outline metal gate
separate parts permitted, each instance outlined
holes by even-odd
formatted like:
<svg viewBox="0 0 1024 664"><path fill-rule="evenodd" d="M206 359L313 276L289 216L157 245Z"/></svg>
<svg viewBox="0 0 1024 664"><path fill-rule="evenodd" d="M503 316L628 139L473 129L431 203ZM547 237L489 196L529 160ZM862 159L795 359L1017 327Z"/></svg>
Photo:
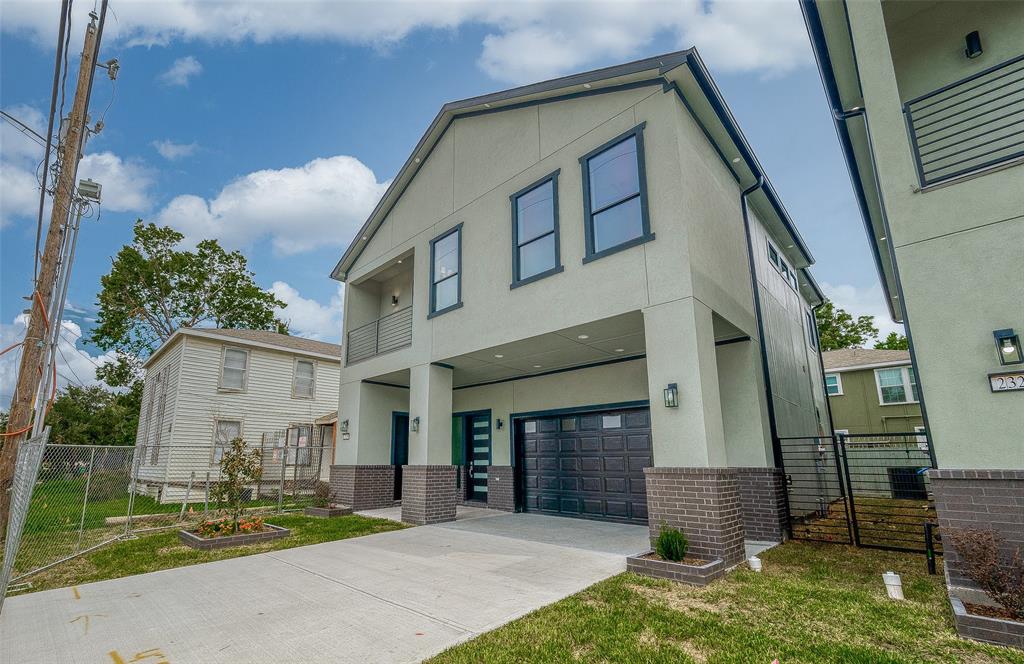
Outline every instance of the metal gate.
<svg viewBox="0 0 1024 664"><path fill-rule="evenodd" d="M924 432L839 434L832 436L790 437L780 440L788 494L790 536L795 539L850 544L866 547L927 553L930 546L925 524L935 524L934 503L927 474L932 465L927 437Z"/></svg>

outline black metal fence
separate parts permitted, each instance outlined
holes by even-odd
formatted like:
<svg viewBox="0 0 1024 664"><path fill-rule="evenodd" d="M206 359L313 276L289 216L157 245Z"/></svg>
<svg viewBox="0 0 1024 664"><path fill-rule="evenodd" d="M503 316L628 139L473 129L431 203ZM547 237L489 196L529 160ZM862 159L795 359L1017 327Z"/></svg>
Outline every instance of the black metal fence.
<svg viewBox="0 0 1024 664"><path fill-rule="evenodd" d="M790 536L795 539L850 544L867 547L925 553L929 548L924 525L935 522L935 510L927 473L932 466L927 437L924 432L906 433L840 434L833 436L791 437L781 439L783 463L787 484Z"/></svg>

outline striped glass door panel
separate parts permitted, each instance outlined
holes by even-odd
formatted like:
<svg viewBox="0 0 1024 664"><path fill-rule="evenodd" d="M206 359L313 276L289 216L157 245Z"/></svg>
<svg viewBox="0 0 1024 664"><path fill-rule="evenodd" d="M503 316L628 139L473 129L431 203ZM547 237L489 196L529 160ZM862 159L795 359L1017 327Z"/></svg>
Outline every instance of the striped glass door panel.
<svg viewBox="0 0 1024 664"><path fill-rule="evenodd" d="M467 498L486 501L487 497L487 468L490 463L491 451L491 426L489 414L480 414L467 417L466 436L466 463L468 467L468 485Z"/></svg>

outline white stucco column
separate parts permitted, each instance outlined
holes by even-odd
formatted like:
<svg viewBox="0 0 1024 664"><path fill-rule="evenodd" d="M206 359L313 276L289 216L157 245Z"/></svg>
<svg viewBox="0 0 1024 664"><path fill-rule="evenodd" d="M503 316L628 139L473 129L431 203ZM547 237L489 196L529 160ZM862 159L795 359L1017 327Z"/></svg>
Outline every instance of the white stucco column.
<svg viewBox="0 0 1024 664"><path fill-rule="evenodd" d="M452 429L452 384L453 372L450 368L429 364L423 364L410 368L409 418L411 424L419 417L418 431L410 431L409 440L409 465L448 465L452 464L451 451Z"/></svg>
<svg viewBox="0 0 1024 664"><path fill-rule="evenodd" d="M686 298L643 309L644 314L654 465L662 467L726 467L727 462L711 310L695 298ZM663 391L670 382L678 385L678 408L668 408L664 405Z"/></svg>
<svg viewBox="0 0 1024 664"><path fill-rule="evenodd" d="M380 396L374 390L375 386L356 381L342 384L339 391L338 424L336 440L334 464L343 465L361 465L390 464L390 428L389 413L385 413L374 400L380 400ZM343 422L348 421L347 440L346 434L342 432Z"/></svg>
<svg viewBox="0 0 1024 664"><path fill-rule="evenodd" d="M752 339L716 346L717 365L724 434L729 467L774 467L774 457L758 340Z"/></svg>

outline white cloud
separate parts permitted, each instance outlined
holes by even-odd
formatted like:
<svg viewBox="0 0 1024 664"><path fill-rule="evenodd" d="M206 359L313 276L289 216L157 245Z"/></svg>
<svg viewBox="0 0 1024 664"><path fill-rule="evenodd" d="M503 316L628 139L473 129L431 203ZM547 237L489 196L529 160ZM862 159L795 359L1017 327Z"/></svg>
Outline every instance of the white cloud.
<svg viewBox="0 0 1024 664"><path fill-rule="evenodd" d="M275 250L285 254L293 254L324 246L341 246L346 244L365 220L387 187L388 182L378 182L373 172L356 158L347 155L315 159L298 168L269 169L252 172L228 184L213 198L208 200L196 195L180 195L171 200L154 218L155 223L171 226L185 233L190 242L205 238L215 238L232 247L246 246L266 236L271 237Z"/></svg>
<svg viewBox="0 0 1024 664"><path fill-rule="evenodd" d="M607 64L646 54L654 38L665 37L681 49L697 45L714 71L753 71L776 74L811 62L808 38L795 0L541 0L502 2L490 0L395 0L388 2L339 2L335 0L226 0L213 4L190 0L163 0L159 2L129 2L118 7L118 22L107 21L104 41L132 45L166 45L173 41L236 42L249 41L259 43L287 39L329 40L387 49L417 30L451 30L470 25L484 27L487 33L482 42L478 64L486 73L503 82L520 83L562 74L599 62ZM32 2L6 2L4 31L28 32L44 45L53 44L57 11L40 11ZM74 23L80 27L87 20L83 13Z"/></svg>
<svg viewBox="0 0 1024 664"><path fill-rule="evenodd" d="M161 82L170 86L187 86L191 78L200 74L203 70L201 63L193 56L186 56L175 60L171 67L160 75Z"/></svg>
<svg viewBox="0 0 1024 664"><path fill-rule="evenodd" d="M82 158L79 167L79 179L91 178L102 185L102 208L118 212L141 212L147 210L151 204L150 189L153 184L153 173L142 161L134 159L123 159L110 151L87 154Z"/></svg>
<svg viewBox="0 0 1024 664"><path fill-rule="evenodd" d="M187 143L176 143L170 140L157 140L152 142L153 146L161 156L168 160L173 161L190 156L195 153L198 148L197 142Z"/></svg>
<svg viewBox="0 0 1024 664"><path fill-rule="evenodd" d="M339 284L336 295L332 296L328 304L322 304L312 299L302 297L296 289L285 282L275 280L270 290L280 300L286 303L286 308L276 310L275 315L288 323L291 334L318 340L337 343L341 337L343 309L343 284Z"/></svg>
<svg viewBox="0 0 1024 664"><path fill-rule="evenodd" d="M62 331L59 338L57 360L57 390L64 388L68 383L90 385L103 384L96 377L95 372L97 367L114 360L114 353L92 355L86 350L77 348L77 342L82 336L81 326L72 321L65 319L62 323ZM15 391L21 353L19 348L0 357L0 407L7 409ZM0 323L0 347L5 348L23 339L28 316L20 313L11 324Z"/></svg>
<svg viewBox="0 0 1024 664"><path fill-rule="evenodd" d="M822 282L821 287L823 292L838 308L842 308L855 317L866 315L874 317L874 324L879 330L879 338L883 339L891 332L896 332L901 335L905 335L905 330L902 324L895 323L889 314L881 287L877 284L864 288L846 284L834 285ZM872 340L869 345L874 345Z"/></svg>

